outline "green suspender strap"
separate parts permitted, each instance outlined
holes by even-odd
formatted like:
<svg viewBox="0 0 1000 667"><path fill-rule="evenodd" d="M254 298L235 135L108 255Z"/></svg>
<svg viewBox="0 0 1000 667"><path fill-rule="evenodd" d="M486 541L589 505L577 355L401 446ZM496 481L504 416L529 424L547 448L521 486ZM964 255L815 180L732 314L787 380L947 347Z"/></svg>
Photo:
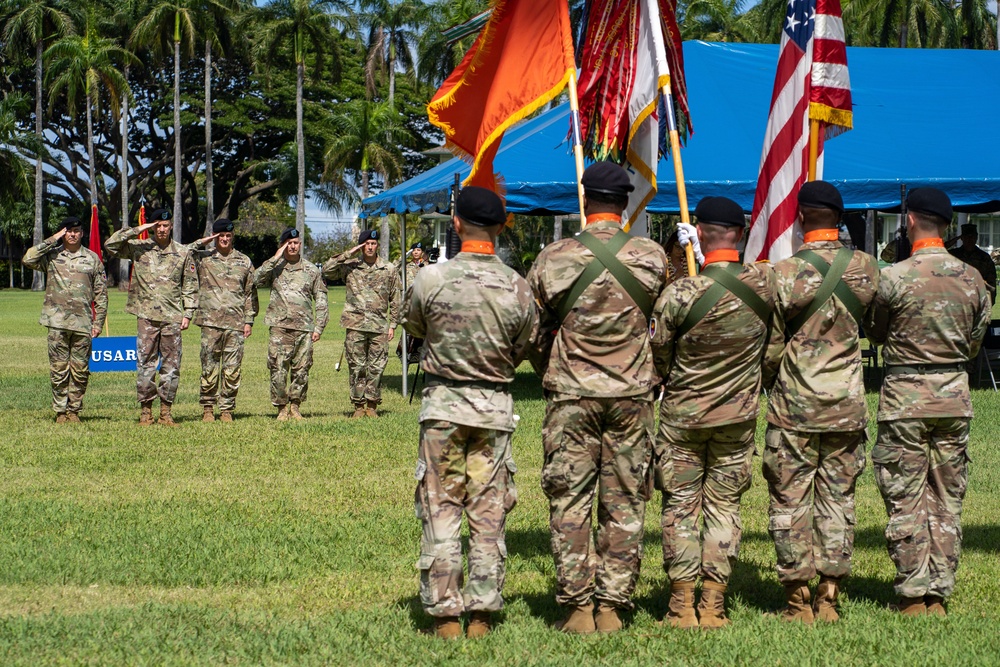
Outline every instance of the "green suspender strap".
<svg viewBox="0 0 1000 667"><path fill-rule="evenodd" d="M861 328L864 311L864 306L841 279L853 255L852 251L845 247L840 249L834 258L832 265L826 263L824 259L811 250L800 250L795 256L816 268L824 278L809 306L789 321L786 327L786 341L790 340L813 315L834 295L841 300Z"/></svg>
<svg viewBox="0 0 1000 667"><path fill-rule="evenodd" d="M700 273L712 279L713 283L695 302L677 331L675 340L679 339L698 324L718 302L726 291L733 294L754 311L768 329L772 312L766 302L753 290L736 277L742 272L743 266L737 262L731 262L724 268L717 264L711 264Z"/></svg>
<svg viewBox="0 0 1000 667"><path fill-rule="evenodd" d="M577 279L559 306L560 321L564 321L586 288L606 269L616 280L642 312L647 321L651 317L653 302L642 286L629 270L616 256L632 237L620 229L606 244L587 231L582 232L575 238L594 254L594 258Z"/></svg>

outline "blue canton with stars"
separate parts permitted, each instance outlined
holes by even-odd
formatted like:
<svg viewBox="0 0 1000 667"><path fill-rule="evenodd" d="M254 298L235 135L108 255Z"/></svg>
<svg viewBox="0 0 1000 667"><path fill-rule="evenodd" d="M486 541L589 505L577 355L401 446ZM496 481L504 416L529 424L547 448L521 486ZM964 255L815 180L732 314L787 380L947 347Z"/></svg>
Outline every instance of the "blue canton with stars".
<svg viewBox="0 0 1000 667"><path fill-rule="evenodd" d="M783 30L790 40L794 42L801 50L805 51L807 44L813 35L815 19L816 0L789 0L785 23Z"/></svg>

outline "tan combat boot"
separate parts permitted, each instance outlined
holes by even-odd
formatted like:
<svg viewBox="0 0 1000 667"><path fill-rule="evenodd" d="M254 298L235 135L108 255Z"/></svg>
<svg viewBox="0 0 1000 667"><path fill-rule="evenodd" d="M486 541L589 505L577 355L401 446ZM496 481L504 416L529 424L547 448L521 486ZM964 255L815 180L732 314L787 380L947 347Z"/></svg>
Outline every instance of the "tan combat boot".
<svg viewBox="0 0 1000 667"><path fill-rule="evenodd" d="M66 412L66 423L82 423L77 412Z"/></svg>
<svg viewBox="0 0 1000 667"><path fill-rule="evenodd" d="M814 616L817 621L826 622L836 622L840 619L837 609L837 605L839 594L839 580L831 578L821 577L820 581L818 585L813 605Z"/></svg>
<svg viewBox="0 0 1000 667"><path fill-rule="evenodd" d="M458 617L443 617L441 618L435 618L434 625L434 635L442 639L456 639L462 636L462 628Z"/></svg>
<svg viewBox="0 0 1000 667"><path fill-rule="evenodd" d="M204 406L202 422L215 422L214 409L212 406Z"/></svg>
<svg viewBox="0 0 1000 667"><path fill-rule="evenodd" d="M924 616L927 612L927 608L923 597L911 598L905 597L901 597L898 603L891 607L896 611L905 616Z"/></svg>
<svg viewBox="0 0 1000 667"><path fill-rule="evenodd" d="M367 406L365 410L365 415L369 417L378 417L377 408L378 402L369 400L367 403Z"/></svg>
<svg viewBox="0 0 1000 667"><path fill-rule="evenodd" d="M927 615L946 617L947 613L944 604L944 598L937 596L928 595L924 597L924 601Z"/></svg>
<svg viewBox="0 0 1000 667"><path fill-rule="evenodd" d="M223 410L220 415L220 422L230 423L234 421L233 413L227 410Z"/></svg>
<svg viewBox="0 0 1000 667"><path fill-rule="evenodd" d="M297 421L301 421L305 419L301 414L299 408L299 403L295 402L290 402L288 405L288 414L289 418Z"/></svg>
<svg viewBox="0 0 1000 667"><path fill-rule="evenodd" d="M671 592L667 614L664 621L674 628L688 629L697 628L699 624L695 611L694 601L695 581L677 581L671 583Z"/></svg>
<svg viewBox="0 0 1000 667"><path fill-rule="evenodd" d="M471 611L470 620L466 629L466 636L470 639L477 639L486 636L492 630L492 624L491 613L486 611Z"/></svg>
<svg viewBox="0 0 1000 667"><path fill-rule="evenodd" d="M141 411L139 421L139 426L148 426L153 424L152 407L152 401L141 403Z"/></svg>
<svg viewBox="0 0 1000 667"><path fill-rule="evenodd" d="M286 404L279 407L279 410L276 419L280 422L287 421L289 417L288 412L288 405Z"/></svg>
<svg viewBox="0 0 1000 667"><path fill-rule="evenodd" d="M354 413L351 416L351 418L359 418L367 416L367 411L365 405L356 405Z"/></svg>
<svg viewBox="0 0 1000 667"><path fill-rule="evenodd" d="M56 414L55 421L56 424L63 424L67 422L66 413L61 412Z"/></svg>
<svg viewBox="0 0 1000 667"><path fill-rule="evenodd" d="M160 410L160 416L158 422L159 424L172 427L177 426L176 422L172 419L171 410L172 405L161 401Z"/></svg>
<svg viewBox="0 0 1000 667"><path fill-rule="evenodd" d="M813 612L810 602L810 592L807 582L799 582L785 583L786 606L782 611L780 616L782 620L790 622L801 622L808 625L813 623L814 619Z"/></svg>
<svg viewBox="0 0 1000 667"><path fill-rule="evenodd" d="M592 634L597 630L594 618L594 606L591 602L583 606L571 607L567 616L562 620L556 623L555 628L563 632L573 634Z"/></svg>
<svg viewBox="0 0 1000 667"><path fill-rule="evenodd" d="M597 631L604 634L608 634L617 632L621 630L623 625L616 608L607 605L599 604L597 610L595 617L595 626Z"/></svg>
<svg viewBox="0 0 1000 667"><path fill-rule="evenodd" d="M727 626L730 622L725 614L724 597L727 585L708 580L704 580L702 587L701 598L698 607L699 624L702 629L715 629Z"/></svg>

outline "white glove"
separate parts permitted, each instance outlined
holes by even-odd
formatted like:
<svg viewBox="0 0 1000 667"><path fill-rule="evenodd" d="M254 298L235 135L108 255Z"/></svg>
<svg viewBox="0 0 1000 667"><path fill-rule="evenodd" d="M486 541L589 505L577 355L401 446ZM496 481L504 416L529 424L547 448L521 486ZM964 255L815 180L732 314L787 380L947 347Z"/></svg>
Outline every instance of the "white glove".
<svg viewBox="0 0 1000 667"><path fill-rule="evenodd" d="M699 240L696 229L693 225L686 223L678 223L677 227L678 237L678 241L682 247L691 244L695 258L699 265L704 265L705 259L701 249Z"/></svg>

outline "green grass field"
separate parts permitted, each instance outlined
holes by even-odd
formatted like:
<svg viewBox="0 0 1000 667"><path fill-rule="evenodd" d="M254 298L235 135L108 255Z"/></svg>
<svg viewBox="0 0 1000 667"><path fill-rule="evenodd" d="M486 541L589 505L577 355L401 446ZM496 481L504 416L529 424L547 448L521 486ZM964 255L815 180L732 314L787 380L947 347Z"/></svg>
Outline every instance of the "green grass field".
<svg viewBox="0 0 1000 667"><path fill-rule="evenodd" d="M37 323L41 294L0 291L0 459L0 664L289 664L458 664L549 665L614 664L955 665L1000 663L1000 400L993 392L975 391L969 490L963 519L965 539L959 581L947 619L903 619L890 612L893 570L884 545L885 514L869 468L859 482L854 575L846 584L840 625L792 628L763 614L778 609L783 600L766 525L767 492L756 460L754 484L743 500L744 543L731 585L731 627L713 634L661 628L668 587L661 563L658 496L650 502L637 607L624 632L610 637L568 637L550 629L560 612L553 599L554 568L549 547L546 503L539 486L543 403L537 381L525 365L518 376L516 409L522 418L514 439L520 501L508 522L507 606L497 631L483 641L445 643L420 633L431 624L418 605L416 570L420 532L412 504L419 410L400 396L400 365L393 354L384 381L384 416L376 420L350 420L346 370L334 372L344 336L337 323L344 290L331 289L332 324L316 347L304 423L277 424L267 395L266 330L262 321L247 344L236 424L201 424L197 401L199 330L186 332L180 391L175 408L180 428L138 428L133 373L93 374L81 425L56 426L52 420L44 330ZM124 294L112 292L111 335L135 335L135 319L124 313Z"/></svg>

